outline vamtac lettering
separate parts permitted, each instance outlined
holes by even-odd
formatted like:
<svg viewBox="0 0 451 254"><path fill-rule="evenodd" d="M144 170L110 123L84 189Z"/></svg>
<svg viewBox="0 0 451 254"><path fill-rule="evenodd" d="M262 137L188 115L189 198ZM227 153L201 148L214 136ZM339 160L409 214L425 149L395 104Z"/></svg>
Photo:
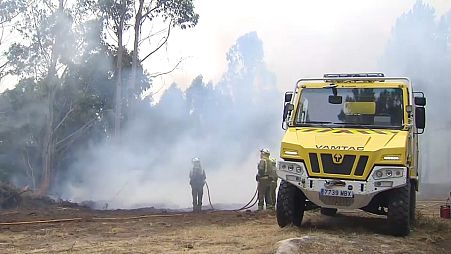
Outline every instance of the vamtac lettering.
<svg viewBox="0 0 451 254"><path fill-rule="evenodd" d="M363 151L364 149L364 147L344 146L338 146L330 145L332 146L326 145L316 145L316 148L319 149L339 150L354 151Z"/></svg>

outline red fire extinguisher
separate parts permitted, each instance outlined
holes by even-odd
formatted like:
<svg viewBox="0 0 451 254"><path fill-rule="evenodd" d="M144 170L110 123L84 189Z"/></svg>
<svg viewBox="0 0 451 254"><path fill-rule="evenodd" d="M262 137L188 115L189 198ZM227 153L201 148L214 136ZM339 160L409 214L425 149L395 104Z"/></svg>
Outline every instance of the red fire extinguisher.
<svg viewBox="0 0 451 254"><path fill-rule="evenodd" d="M449 219L450 217L450 213L451 209L450 200L451 194L450 192L450 197L448 197L448 198L445 205L440 206L440 217L442 218Z"/></svg>

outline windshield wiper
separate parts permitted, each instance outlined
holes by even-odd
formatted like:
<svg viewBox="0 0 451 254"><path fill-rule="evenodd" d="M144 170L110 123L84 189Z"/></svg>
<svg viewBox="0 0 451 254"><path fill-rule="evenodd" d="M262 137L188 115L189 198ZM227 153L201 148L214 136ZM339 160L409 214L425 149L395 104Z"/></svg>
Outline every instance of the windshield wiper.
<svg viewBox="0 0 451 254"><path fill-rule="evenodd" d="M329 124L333 122L330 121L310 121L306 122L301 123L303 124Z"/></svg>
<svg viewBox="0 0 451 254"><path fill-rule="evenodd" d="M340 122L335 122L332 124L347 126L347 127L356 128L361 128L368 129L377 128L388 129L400 127L401 126L386 126L376 125L360 123L356 123Z"/></svg>
<svg viewBox="0 0 451 254"><path fill-rule="evenodd" d="M371 126L370 124L357 123L341 122L334 122L333 124L339 125L343 125L349 127L356 127L367 128Z"/></svg>
<svg viewBox="0 0 451 254"><path fill-rule="evenodd" d="M307 122L297 123L298 126L304 126L315 125L326 126L328 124L332 124L332 122L330 121L309 121Z"/></svg>

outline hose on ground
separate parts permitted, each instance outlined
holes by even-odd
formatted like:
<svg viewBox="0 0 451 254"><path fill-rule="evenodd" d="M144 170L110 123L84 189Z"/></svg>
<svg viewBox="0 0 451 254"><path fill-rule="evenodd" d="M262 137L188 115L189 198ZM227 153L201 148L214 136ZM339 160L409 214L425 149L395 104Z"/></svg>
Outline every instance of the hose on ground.
<svg viewBox="0 0 451 254"><path fill-rule="evenodd" d="M225 211L240 211L244 210L249 209L256 205L258 201L257 195L258 193L258 186L255 191L253 196L249 202L242 207L237 209L227 210L222 210ZM215 210L212 204L211 199L210 190L207 182L204 183L206 183L208 199L212 210Z"/></svg>
<svg viewBox="0 0 451 254"><path fill-rule="evenodd" d="M242 207L238 209L232 210L235 211L240 211L252 208L254 206L255 206L258 201L257 195L258 193L258 188L256 188L256 190L252 198L247 204Z"/></svg>
<svg viewBox="0 0 451 254"><path fill-rule="evenodd" d="M214 208L211 201L210 190L207 182L205 182L207 189L208 198L209 202L210 205L212 210L214 210Z"/></svg>
<svg viewBox="0 0 451 254"><path fill-rule="evenodd" d="M157 217L170 217L181 216L184 214L153 214L149 215L136 216L128 217L102 217L80 218L72 218L56 219L44 220L26 221L4 222L0 222L0 226L7 226L20 225L35 224L51 223L74 222L78 222L86 220L87 221L105 221L128 220L133 220L146 218Z"/></svg>

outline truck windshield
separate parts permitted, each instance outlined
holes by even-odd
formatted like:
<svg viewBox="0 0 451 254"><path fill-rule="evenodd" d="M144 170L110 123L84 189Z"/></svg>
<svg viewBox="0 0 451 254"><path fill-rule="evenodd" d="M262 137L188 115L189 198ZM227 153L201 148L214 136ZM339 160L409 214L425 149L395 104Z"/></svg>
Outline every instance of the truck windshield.
<svg viewBox="0 0 451 254"><path fill-rule="evenodd" d="M295 126L319 126L366 128L402 128L403 122L403 102L402 89L398 88L336 88L329 87L325 88L305 88L301 90L300 102L294 123Z"/></svg>

